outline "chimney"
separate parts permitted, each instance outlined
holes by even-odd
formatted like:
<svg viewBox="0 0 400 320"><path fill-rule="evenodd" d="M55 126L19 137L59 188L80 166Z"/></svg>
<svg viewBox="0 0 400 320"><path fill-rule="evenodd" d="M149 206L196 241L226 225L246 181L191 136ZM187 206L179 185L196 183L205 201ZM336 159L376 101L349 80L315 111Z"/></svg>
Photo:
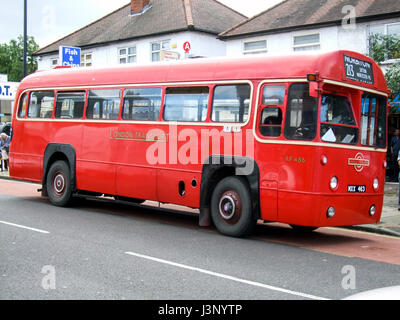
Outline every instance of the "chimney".
<svg viewBox="0 0 400 320"><path fill-rule="evenodd" d="M150 1L151 0L131 0L131 13L133 14L137 13L141 13L145 7L149 5Z"/></svg>

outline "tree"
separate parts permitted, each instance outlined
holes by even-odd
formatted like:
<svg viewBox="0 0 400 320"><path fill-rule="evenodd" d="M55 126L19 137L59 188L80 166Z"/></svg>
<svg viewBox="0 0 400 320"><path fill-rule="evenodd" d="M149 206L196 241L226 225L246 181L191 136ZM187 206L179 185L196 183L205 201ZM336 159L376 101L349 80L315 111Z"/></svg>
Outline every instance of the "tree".
<svg viewBox="0 0 400 320"><path fill-rule="evenodd" d="M22 36L19 36L17 40L12 40L7 44L0 44L0 73L8 74L9 81L13 81L18 82L22 80L23 76L23 49L24 45ZM34 56L33 58L33 53L39 49L39 45L35 41L33 37L28 37L27 42L27 73L30 74L37 70L37 62Z"/></svg>
<svg viewBox="0 0 400 320"><path fill-rule="evenodd" d="M389 60L394 59L400 59L400 38L394 35L387 35L373 34L369 39L370 50L369 54L372 59L379 63ZM387 67L385 76L388 86L390 90L394 93L400 93L400 62L396 62Z"/></svg>

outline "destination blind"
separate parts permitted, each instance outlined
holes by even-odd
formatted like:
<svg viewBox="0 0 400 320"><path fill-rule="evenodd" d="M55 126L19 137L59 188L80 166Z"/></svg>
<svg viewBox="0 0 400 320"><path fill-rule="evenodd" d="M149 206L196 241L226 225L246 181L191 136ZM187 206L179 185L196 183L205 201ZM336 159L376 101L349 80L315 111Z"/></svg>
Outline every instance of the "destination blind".
<svg viewBox="0 0 400 320"><path fill-rule="evenodd" d="M345 74L346 78L351 79L349 80L357 81L369 84L374 84L373 65L369 62L365 61L344 55L344 60Z"/></svg>

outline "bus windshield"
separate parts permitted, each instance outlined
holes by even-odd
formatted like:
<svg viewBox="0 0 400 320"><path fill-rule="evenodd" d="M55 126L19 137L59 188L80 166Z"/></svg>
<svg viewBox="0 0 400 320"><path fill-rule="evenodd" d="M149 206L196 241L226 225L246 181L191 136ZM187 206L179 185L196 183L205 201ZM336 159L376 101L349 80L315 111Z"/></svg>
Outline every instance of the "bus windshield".
<svg viewBox="0 0 400 320"><path fill-rule="evenodd" d="M350 101L347 97L343 96L324 94L321 99L321 113L320 117L321 123L321 139L326 142L330 142L348 144L356 144L358 141L358 129L354 118Z"/></svg>

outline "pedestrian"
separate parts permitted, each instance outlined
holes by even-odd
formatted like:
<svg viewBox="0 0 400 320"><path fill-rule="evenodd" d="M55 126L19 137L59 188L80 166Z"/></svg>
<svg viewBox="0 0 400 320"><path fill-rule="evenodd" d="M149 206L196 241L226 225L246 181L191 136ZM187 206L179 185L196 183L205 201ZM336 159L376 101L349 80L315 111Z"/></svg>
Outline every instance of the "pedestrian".
<svg viewBox="0 0 400 320"><path fill-rule="evenodd" d="M399 181L398 174L399 176L399 167L397 163L397 155L399 154L400 148L400 129L396 129L394 133L394 135L391 140L390 147L391 152L392 156L393 166L394 167L393 178L394 181L397 182Z"/></svg>
<svg viewBox="0 0 400 320"><path fill-rule="evenodd" d="M0 145L1 155L2 160L4 163L4 168L7 172L8 168L8 157L10 140L11 140L9 136L7 134L3 133L1 133L0 136Z"/></svg>

